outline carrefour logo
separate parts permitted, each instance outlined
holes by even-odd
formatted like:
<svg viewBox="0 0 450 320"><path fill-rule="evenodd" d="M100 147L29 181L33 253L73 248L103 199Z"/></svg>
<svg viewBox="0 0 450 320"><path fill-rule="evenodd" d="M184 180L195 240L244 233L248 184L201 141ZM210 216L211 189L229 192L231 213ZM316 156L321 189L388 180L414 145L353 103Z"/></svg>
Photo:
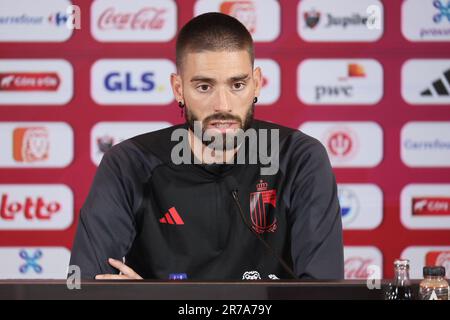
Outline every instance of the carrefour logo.
<svg viewBox="0 0 450 320"><path fill-rule="evenodd" d="M162 104L168 104L174 99L170 87L170 73L175 72L175 66L171 61L163 59L104 59L96 62L93 66L91 72L91 93L93 98L97 103L107 105L134 104L139 105Z"/></svg>

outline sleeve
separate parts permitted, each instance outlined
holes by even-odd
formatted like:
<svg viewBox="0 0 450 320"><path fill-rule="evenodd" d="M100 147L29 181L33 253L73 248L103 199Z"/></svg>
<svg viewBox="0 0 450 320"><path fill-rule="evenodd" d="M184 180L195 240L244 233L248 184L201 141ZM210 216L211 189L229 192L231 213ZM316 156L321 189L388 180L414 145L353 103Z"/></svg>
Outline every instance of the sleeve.
<svg viewBox="0 0 450 320"><path fill-rule="evenodd" d="M70 265L76 265L81 269L81 279L93 279L98 274L115 274L119 272L108 264L108 258L122 260L130 248L136 233L133 212L133 195L135 191L129 181L129 176L127 172L128 162L126 152L114 147L104 155L98 168L88 196L80 211L79 222L71 254Z"/></svg>
<svg viewBox="0 0 450 320"><path fill-rule="evenodd" d="M339 202L338 202L336 181L325 149L319 141L313 139L308 148L297 148L296 152L299 165L293 184L291 206L290 212L292 221L291 238L291 252L296 275L302 279L343 279L344 273L342 226Z"/></svg>

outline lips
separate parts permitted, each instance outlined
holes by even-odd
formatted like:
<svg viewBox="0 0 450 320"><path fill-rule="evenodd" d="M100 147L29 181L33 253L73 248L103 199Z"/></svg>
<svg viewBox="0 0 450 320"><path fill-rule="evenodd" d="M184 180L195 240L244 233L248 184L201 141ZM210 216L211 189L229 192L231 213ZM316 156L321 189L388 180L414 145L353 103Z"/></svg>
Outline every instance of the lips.
<svg viewBox="0 0 450 320"><path fill-rule="evenodd" d="M220 133L224 133L228 131L229 130L235 130L239 128L240 127L238 122L231 120L213 120L208 123L207 128L209 130L219 131Z"/></svg>

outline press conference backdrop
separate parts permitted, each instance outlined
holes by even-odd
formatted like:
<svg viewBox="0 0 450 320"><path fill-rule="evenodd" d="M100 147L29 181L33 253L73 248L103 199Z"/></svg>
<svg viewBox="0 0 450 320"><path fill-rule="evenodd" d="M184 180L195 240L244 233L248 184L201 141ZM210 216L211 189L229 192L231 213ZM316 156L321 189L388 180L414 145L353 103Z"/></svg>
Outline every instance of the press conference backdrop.
<svg viewBox="0 0 450 320"><path fill-rule="evenodd" d="M174 48L177 30L194 16L209 11L220 11L236 17L245 24L256 42L256 65L262 68L264 77L262 93L256 108L256 117L301 130L319 139L327 149L337 178L344 230L345 254L345 275L347 279L363 279L377 271L372 266L380 266L379 277L392 277L392 261L399 257L411 259L413 279L421 277L421 267L426 264L446 265L448 277L450 272L450 2L446 0L357 0L252 1L188 0L98 0L94 1L40 0L0 0L0 278L64 278L80 209L86 197L96 169L104 153L113 145L135 135L183 122L170 88L169 75L175 71Z"/></svg>

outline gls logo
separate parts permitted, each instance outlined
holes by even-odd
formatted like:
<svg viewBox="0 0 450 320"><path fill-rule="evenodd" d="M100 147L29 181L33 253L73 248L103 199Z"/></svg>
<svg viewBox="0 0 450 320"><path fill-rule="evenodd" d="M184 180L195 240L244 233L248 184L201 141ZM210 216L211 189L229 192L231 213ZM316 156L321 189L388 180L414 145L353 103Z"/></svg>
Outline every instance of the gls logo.
<svg viewBox="0 0 450 320"><path fill-rule="evenodd" d="M170 74L175 72L175 66L170 60L162 59L103 59L96 62L91 69L91 94L93 98L98 104L109 105L131 105L168 104L174 99L170 87Z"/></svg>
<svg viewBox="0 0 450 320"><path fill-rule="evenodd" d="M113 92L122 91L134 92L139 91L150 91L155 88L154 73L152 72L146 72L141 75L138 82L133 82L133 74L130 72L126 72L122 74L118 72L112 72L106 76L104 83L105 87L110 91L115 91Z"/></svg>

